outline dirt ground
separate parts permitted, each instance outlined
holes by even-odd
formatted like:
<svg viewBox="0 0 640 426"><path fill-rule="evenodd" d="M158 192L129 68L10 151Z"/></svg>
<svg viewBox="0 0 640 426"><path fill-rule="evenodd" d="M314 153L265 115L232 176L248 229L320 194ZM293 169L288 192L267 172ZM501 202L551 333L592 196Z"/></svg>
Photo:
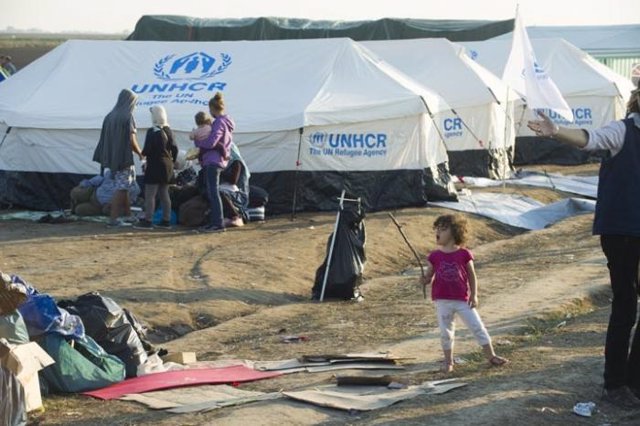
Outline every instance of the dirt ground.
<svg viewBox="0 0 640 426"><path fill-rule="evenodd" d="M289 217L275 217L221 234L203 235L184 229L165 231L112 230L99 223L42 224L24 221L0 221L0 270L18 275L58 300L96 291L115 300L151 328L153 341L170 351L196 351L199 360L251 359L276 360L327 352L389 351L407 359L401 376L413 384L445 377L438 370L441 354L433 305L422 299L415 260L385 211L368 214L364 302L310 302L315 270L323 260L326 241L336 218L334 213L305 213L291 221ZM452 373L469 384L444 395L419 397L378 411L351 414L283 399L218 410L204 414L176 415L151 410L134 402L96 400L78 395L51 395L44 398L45 412L31 416L31 422L50 425L141 424L187 425L206 424L478 424L635 424L638 413L624 412L599 402L603 361L603 345L609 306L608 275L597 237L590 236L591 214L570 218L541 231L525 232L479 216L468 215L473 234L469 246L474 251L480 288L480 312L494 340L497 351L512 361L504 368L489 368L464 326L458 329L455 354L467 361ZM435 247L432 220L449 210L431 207L403 209L393 212L421 256ZM241 385L242 389L265 391L286 390L336 381L330 373L299 373ZM552 190L522 187L490 189L526 195L547 203L568 196ZM596 401L600 410L593 418L580 418L570 411L576 402ZM594 174L597 165L547 168L551 172ZM298 344L282 344L281 335L307 335L309 340Z"/></svg>

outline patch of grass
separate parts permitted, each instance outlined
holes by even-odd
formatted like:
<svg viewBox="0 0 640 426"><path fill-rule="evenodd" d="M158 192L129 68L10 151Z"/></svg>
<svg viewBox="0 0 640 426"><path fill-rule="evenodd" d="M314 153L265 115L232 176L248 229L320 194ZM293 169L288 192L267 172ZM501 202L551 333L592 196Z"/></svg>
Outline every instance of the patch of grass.
<svg viewBox="0 0 640 426"><path fill-rule="evenodd" d="M560 328L566 326L567 322L571 320L577 316L586 314L591 312L599 305L598 301L602 298L598 296L594 296L589 298L579 299L575 299L557 310L546 313L540 316L527 319L527 324L521 331L523 337L530 339L536 339L548 334L556 332Z"/></svg>

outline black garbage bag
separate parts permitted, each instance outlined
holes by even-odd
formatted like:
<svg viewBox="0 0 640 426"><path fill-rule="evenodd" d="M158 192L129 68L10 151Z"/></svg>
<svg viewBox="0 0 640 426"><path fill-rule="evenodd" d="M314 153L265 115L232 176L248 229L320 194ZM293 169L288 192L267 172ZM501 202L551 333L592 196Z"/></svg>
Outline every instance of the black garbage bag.
<svg viewBox="0 0 640 426"><path fill-rule="evenodd" d="M254 185L250 185L249 199L249 203L248 207L252 208L265 206L268 202L269 196L268 192L264 189L260 187Z"/></svg>
<svg viewBox="0 0 640 426"><path fill-rule="evenodd" d="M115 355L126 365L126 377L135 377L137 373L137 367L147 361L147 352L152 352L153 348L146 340L144 327L127 310L120 307L113 299L102 296L96 291L79 296L76 300L64 300L57 304L81 318L85 327L85 333L91 337L109 354Z"/></svg>
<svg viewBox="0 0 640 426"><path fill-rule="evenodd" d="M364 220L365 215L361 208L353 206L345 209L340 212L335 241L324 294L324 298L342 299L347 300L360 297L359 286L362 281L362 275L366 259L365 250L365 244L366 236ZM320 300L326 267L333 233L328 238L326 255L323 264L316 270L315 281L312 291L312 300Z"/></svg>
<svg viewBox="0 0 640 426"><path fill-rule="evenodd" d="M22 385L18 380L13 372L0 366L0 425L17 426L26 425L28 419L26 411L26 399L25 392Z"/></svg>

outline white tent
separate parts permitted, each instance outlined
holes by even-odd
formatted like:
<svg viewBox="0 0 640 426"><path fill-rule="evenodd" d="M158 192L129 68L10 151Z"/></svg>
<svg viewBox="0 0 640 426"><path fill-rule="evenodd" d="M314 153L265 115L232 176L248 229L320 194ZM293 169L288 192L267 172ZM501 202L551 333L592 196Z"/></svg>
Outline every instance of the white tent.
<svg viewBox="0 0 640 426"><path fill-rule="evenodd" d="M581 128L595 128L603 125L612 120L624 117L626 101L633 86L630 80L614 72L581 50L562 39L532 39L532 43L537 59L554 81L574 112L575 119L574 123L569 123L561 117L552 116L559 124ZM481 42L468 42L462 43L468 51L470 57L497 75L502 75L510 50L511 40L488 40ZM533 135L526 126L519 126L518 136L529 136Z"/></svg>
<svg viewBox="0 0 640 426"><path fill-rule="evenodd" d="M510 91L500 79L468 57L461 46L452 43L446 39L431 38L433 39L419 39L368 41L361 43L392 65L422 84L438 92L454 110L438 115L438 123L448 151L450 169L452 173L457 175L502 178L511 171L509 153L513 154L515 137L513 123L513 105L518 96L514 91Z"/></svg>
<svg viewBox="0 0 640 426"><path fill-rule="evenodd" d="M5 201L40 209L49 195L49 208L59 207L67 197L69 184L98 171L98 165L91 161L103 118L114 105L120 89L129 88L139 95L135 118L141 130L150 126L149 105L164 105L181 148L189 148L188 135L196 112L207 109L208 100L217 91L224 92L228 110L236 122L235 139L251 171L252 182L269 190L271 212L290 209L294 182L299 183L298 206L303 209L326 209L334 207L332 197L343 189L363 197L366 206L373 209L421 204L432 194L448 195L450 186L446 172L447 153L427 112L437 113L448 108L444 101L394 68L371 57L368 51L349 39L316 40L233 42L69 41L34 62L0 86L0 170L0 188ZM139 141L144 141L144 131L138 132Z"/></svg>
<svg viewBox="0 0 640 426"><path fill-rule="evenodd" d="M590 129L599 127L613 120L625 117L626 101L633 86L630 80L616 73L573 45L562 39L531 39L536 58L540 65L546 70L557 86L574 113L574 122L570 123L560 116L550 111L545 111L556 123L569 127ZM461 43L467 50L470 57L497 75L502 75L511 47L511 39ZM526 127L526 122L534 117L533 112L521 105L516 107L516 136L534 137L534 134ZM518 162L525 163L535 160L536 156L544 151L539 142L532 141L538 146L536 151L526 147L531 141L519 140L516 149ZM569 149L555 151L559 156L574 155ZM562 162L563 158L548 158Z"/></svg>

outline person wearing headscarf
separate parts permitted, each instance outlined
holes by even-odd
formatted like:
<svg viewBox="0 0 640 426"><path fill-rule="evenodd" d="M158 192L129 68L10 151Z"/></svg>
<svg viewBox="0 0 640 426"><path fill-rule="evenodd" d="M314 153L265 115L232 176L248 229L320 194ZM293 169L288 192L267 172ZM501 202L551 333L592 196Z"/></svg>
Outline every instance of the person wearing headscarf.
<svg viewBox="0 0 640 426"><path fill-rule="evenodd" d="M640 321L637 317L639 288L637 283L640 258L640 173L640 85L632 91L627 106L626 119L613 121L602 127L590 130L569 128L557 125L546 115L539 113L541 119L529 121L528 126L537 136L549 138L585 150L604 149L610 151L611 157L603 160L600 167L593 233L600 236L601 247L607 260L613 297L605 344L604 386L601 399L623 409L640 409Z"/></svg>
<svg viewBox="0 0 640 426"><path fill-rule="evenodd" d="M155 226L170 229L171 207L171 201L169 195L169 184L173 177L173 169L178 153L178 148L174 140L173 134L168 122L166 111L162 106L152 106L150 109L153 127L148 129L142 153L146 158L146 165L144 173L145 199L145 218L138 223L134 227L142 229L152 228L152 219L155 209L157 196L159 196L162 210L162 221Z"/></svg>
<svg viewBox="0 0 640 426"><path fill-rule="evenodd" d="M116 104L104 119L98 144L94 152L93 159L101 165L102 169L109 168L112 172L116 185L116 189L111 203L110 218L109 226L117 227L130 225L134 220L131 215L129 192L130 187L134 184L136 176L135 172L133 155L134 151L142 161L143 155L137 141L136 132L136 125L133 113L138 97L130 90L124 88L120 93ZM124 220L119 218L125 216Z"/></svg>
<svg viewBox="0 0 640 426"><path fill-rule="evenodd" d="M246 212L249 202L249 182L250 172L235 143L231 142L230 149L229 162L226 168L221 172L220 179L220 190L223 209L224 223L225 227L236 227L244 225L243 217L248 217Z"/></svg>

